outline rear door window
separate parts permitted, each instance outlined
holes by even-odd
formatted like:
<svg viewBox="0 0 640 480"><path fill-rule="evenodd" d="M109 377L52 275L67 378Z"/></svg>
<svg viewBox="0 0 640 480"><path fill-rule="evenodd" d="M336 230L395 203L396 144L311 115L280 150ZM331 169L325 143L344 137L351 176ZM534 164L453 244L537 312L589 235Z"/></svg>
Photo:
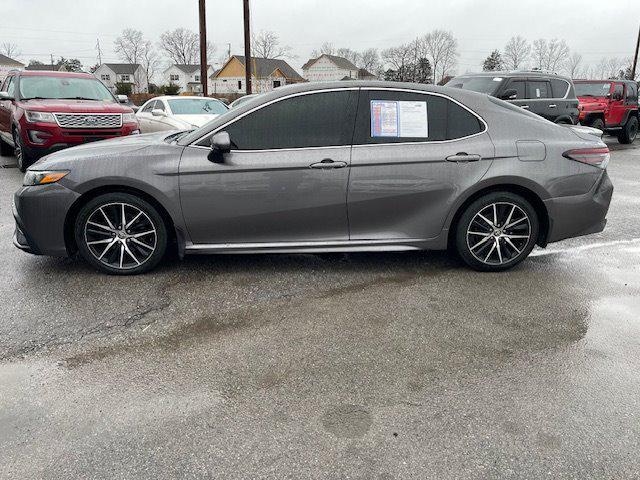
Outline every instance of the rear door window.
<svg viewBox="0 0 640 480"><path fill-rule="evenodd" d="M546 81L537 81L533 80L527 82L527 99L541 99L552 98L551 94L550 83Z"/></svg>
<svg viewBox="0 0 640 480"><path fill-rule="evenodd" d="M436 95L388 90L362 90L359 99L354 144L380 144L439 141L461 138L481 132L484 128L477 116L449 99Z"/></svg>

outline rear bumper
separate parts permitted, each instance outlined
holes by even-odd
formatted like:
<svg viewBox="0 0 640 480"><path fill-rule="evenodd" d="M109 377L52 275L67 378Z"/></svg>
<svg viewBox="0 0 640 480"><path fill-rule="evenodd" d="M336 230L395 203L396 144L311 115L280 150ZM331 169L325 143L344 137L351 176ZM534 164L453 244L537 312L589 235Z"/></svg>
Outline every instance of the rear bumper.
<svg viewBox="0 0 640 480"><path fill-rule="evenodd" d="M544 201L549 215L549 233L547 239L548 243L554 242L570 238L596 233L603 231L606 225L606 219L613 192L613 186L605 170L588 193L576 196L552 198Z"/></svg>
<svg viewBox="0 0 640 480"><path fill-rule="evenodd" d="M68 256L65 239L65 224L67 212L80 195L58 184L52 184L43 186L31 187L21 187L14 195L13 213L16 225L13 240L14 245L21 250L40 255L59 256Z"/></svg>

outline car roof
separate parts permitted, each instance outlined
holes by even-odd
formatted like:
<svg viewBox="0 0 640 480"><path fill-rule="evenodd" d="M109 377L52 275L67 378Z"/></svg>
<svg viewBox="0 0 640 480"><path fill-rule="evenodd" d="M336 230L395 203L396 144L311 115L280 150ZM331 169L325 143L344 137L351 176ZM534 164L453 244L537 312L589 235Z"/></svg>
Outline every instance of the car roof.
<svg viewBox="0 0 640 480"><path fill-rule="evenodd" d="M524 77L529 78L533 77L548 78L556 78L568 81L570 81L570 78L559 74L536 70L527 71L523 70L514 70L512 71L486 71L474 73L467 73L460 75L454 78L475 77L506 77L513 78Z"/></svg>
<svg viewBox="0 0 640 480"><path fill-rule="evenodd" d="M599 80L595 79L578 79L573 81L575 82L573 83L625 83L636 84L638 83L634 80L624 79L603 79Z"/></svg>
<svg viewBox="0 0 640 480"><path fill-rule="evenodd" d="M21 76L34 76L57 77L61 77L84 78L97 79L95 76L89 73L81 72L68 72L46 71L23 71L25 70L16 72Z"/></svg>

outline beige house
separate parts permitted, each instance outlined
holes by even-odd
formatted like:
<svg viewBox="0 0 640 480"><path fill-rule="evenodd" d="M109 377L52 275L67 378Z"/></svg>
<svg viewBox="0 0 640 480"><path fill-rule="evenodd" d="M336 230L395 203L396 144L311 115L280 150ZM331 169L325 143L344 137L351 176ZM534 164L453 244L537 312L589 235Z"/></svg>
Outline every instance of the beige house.
<svg viewBox="0 0 640 480"><path fill-rule="evenodd" d="M359 78L359 68L346 58L333 55L324 54L319 57L311 59L304 64L303 68L303 75L305 79L311 82L324 81L335 81L347 79L352 79L354 80Z"/></svg>
<svg viewBox="0 0 640 480"><path fill-rule="evenodd" d="M260 93L267 92L284 85L305 81L286 61L279 59L252 58L252 81L254 93ZM212 86L209 94L242 94L246 92L245 77L245 56L234 55L225 63L223 67L211 76Z"/></svg>

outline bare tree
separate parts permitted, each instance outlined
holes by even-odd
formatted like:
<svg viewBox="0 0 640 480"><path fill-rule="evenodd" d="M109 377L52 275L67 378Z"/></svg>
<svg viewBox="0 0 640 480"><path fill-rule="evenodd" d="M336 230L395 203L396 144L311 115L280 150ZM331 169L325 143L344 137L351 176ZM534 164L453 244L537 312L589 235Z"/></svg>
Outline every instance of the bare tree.
<svg viewBox="0 0 640 480"><path fill-rule="evenodd" d="M566 71L571 78L577 78L581 70L582 59L582 55L575 51L567 60L565 63L565 67Z"/></svg>
<svg viewBox="0 0 640 480"><path fill-rule="evenodd" d="M453 35L449 32L441 30L434 30L416 41L420 47L415 51L423 53L430 59L433 72L433 83L438 83L456 67L458 54L457 49L457 41Z"/></svg>
<svg viewBox="0 0 640 480"><path fill-rule="evenodd" d="M381 55L384 62L390 69L397 71L403 71L406 66L410 64L414 56L411 46L411 44L404 44L396 47L391 47L382 51ZM402 82L407 79L401 79Z"/></svg>
<svg viewBox="0 0 640 480"><path fill-rule="evenodd" d="M184 28L178 28L172 31L167 31L161 34L160 39L159 46L174 63L179 64L194 64L198 61L199 55L199 37L196 33Z"/></svg>
<svg viewBox="0 0 640 480"><path fill-rule="evenodd" d="M114 42L114 49L119 58L126 63L135 64L140 64L144 71L144 78L148 87L151 82L159 66L160 59L150 40L145 39L141 31L127 28L121 34ZM134 78L137 90L141 90L142 78Z"/></svg>
<svg viewBox="0 0 640 480"><path fill-rule="evenodd" d="M3 42L0 46L0 53L10 58L15 59L23 54L19 48L17 44L9 42Z"/></svg>
<svg viewBox="0 0 640 480"><path fill-rule="evenodd" d="M536 68L553 72L561 70L569 54L570 50L568 46L564 40L553 39L548 41L543 38L533 41L533 57Z"/></svg>
<svg viewBox="0 0 640 480"><path fill-rule="evenodd" d="M261 31L259 34L252 37L252 54L254 57L275 59L286 58L293 58L291 46L285 46L281 45L278 35L272 31Z"/></svg>
<svg viewBox="0 0 640 480"><path fill-rule="evenodd" d="M315 49L311 54L312 58L317 58L324 54L330 55L334 55L335 53L335 49L332 43L330 42L324 42L321 47L320 50Z"/></svg>
<svg viewBox="0 0 640 480"><path fill-rule="evenodd" d="M524 67L529 56L531 48L527 40L521 36L511 37L504 49L503 60L505 68L513 70L516 70Z"/></svg>
<svg viewBox="0 0 640 480"><path fill-rule="evenodd" d="M380 56L377 49L371 48L360 53L358 66L366 70L371 73L376 74L380 69Z"/></svg>
<svg viewBox="0 0 640 480"><path fill-rule="evenodd" d="M349 48L338 48L335 55L345 58L355 65L358 65L360 62L360 54L356 51Z"/></svg>

